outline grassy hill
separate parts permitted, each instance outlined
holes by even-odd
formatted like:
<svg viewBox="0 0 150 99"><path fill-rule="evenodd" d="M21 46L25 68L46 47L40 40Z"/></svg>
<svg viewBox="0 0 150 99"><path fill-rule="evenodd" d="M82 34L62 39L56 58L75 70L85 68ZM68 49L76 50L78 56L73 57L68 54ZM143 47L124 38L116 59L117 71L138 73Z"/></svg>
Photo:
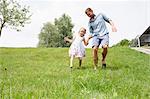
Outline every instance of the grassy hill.
<svg viewBox="0 0 150 99"><path fill-rule="evenodd" d="M126 47L115 47L110 49L107 58L107 66L106 70L101 69L99 64L99 70L95 71L91 68L93 63L91 49L86 49L86 56L83 61L82 68L77 70L78 64L78 60L76 59L74 64L74 68L72 70L69 68L69 64L68 49L66 48L36 48L38 49L30 48L21 48L17 49L11 48L0 48L0 99L9 99L7 98L14 99L101 99L105 99L109 98L118 99L126 98L133 99L146 99L150 98L150 56L130 49ZM99 49L99 61L101 57L100 51Z"/></svg>

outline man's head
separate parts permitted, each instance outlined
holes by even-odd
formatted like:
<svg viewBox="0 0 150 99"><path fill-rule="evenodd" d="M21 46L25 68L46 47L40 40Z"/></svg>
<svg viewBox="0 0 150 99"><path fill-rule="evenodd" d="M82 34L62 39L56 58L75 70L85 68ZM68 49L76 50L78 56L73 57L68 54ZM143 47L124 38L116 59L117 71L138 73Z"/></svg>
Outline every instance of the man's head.
<svg viewBox="0 0 150 99"><path fill-rule="evenodd" d="M88 17L93 18L94 14L92 9L91 8L87 8L85 11L85 13Z"/></svg>

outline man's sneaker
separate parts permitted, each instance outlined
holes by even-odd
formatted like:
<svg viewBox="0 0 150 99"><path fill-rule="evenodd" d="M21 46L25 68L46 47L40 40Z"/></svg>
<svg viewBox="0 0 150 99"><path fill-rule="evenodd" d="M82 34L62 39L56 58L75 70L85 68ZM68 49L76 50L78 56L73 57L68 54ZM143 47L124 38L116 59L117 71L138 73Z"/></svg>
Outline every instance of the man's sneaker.
<svg viewBox="0 0 150 99"><path fill-rule="evenodd" d="M102 69L105 69L106 67L106 63L104 64L102 64Z"/></svg>

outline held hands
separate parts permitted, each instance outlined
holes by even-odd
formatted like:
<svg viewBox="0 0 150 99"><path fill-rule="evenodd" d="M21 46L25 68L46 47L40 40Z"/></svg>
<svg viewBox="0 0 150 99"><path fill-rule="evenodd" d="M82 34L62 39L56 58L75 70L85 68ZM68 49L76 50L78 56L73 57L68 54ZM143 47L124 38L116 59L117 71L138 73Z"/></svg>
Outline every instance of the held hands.
<svg viewBox="0 0 150 99"><path fill-rule="evenodd" d="M84 42L85 47L86 46L90 43L86 40Z"/></svg>
<svg viewBox="0 0 150 99"><path fill-rule="evenodd" d="M93 36L89 36L85 42L86 47L89 43L89 41L92 37Z"/></svg>

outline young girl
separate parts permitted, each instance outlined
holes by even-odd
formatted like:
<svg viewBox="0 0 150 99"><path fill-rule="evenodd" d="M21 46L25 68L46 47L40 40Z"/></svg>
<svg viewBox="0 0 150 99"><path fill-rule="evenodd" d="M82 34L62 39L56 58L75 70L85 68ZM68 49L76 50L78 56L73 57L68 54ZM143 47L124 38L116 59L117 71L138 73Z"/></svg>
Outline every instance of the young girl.
<svg viewBox="0 0 150 99"><path fill-rule="evenodd" d="M72 68L73 64L73 60L76 56L79 60L79 69L81 66L82 62L82 58L85 57L85 47L84 47L85 44L87 47L88 44L85 40L84 36L86 33L86 29L84 28L82 28L80 29L78 34L74 35L72 40L66 37L64 38L66 42L67 41L71 43L72 43L69 50L70 62L70 68ZM84 46L83 44L82 41L83 43L84 41Z"/></svg>

